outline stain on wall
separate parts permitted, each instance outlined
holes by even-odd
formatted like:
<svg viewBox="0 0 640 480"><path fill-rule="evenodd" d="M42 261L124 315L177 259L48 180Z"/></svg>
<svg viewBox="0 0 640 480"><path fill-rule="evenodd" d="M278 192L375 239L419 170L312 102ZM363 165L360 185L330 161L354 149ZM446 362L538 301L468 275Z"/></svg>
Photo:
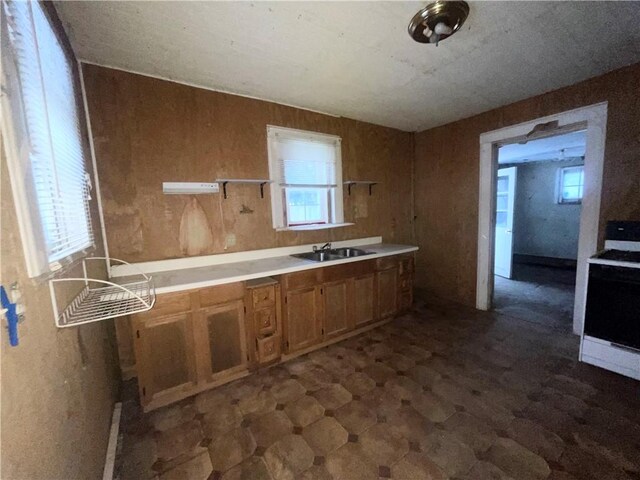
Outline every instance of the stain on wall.
<svg viewBox="0 0 640 480"><path fill-rule="evenodd" d="M517 254L577 260L581 204L560 204L556 201L558 177L558 169L570 166L582 165L584 161L580 159L569 161L535 162L518 164L514 211L513 252Z"/></svg>
<svg viewBox="0 0 640 480"><path fill-rule="evenodd" d="M478 200L479 170L479 135L483 133L537 118L608 100L608 115L599 234L602 243L606 219L640 220L640 96L637 89L640 84L640 63L589 80L446 125L417 133L415 137L415 209L418 217L415 225L416 239L420 249L417 253L416 286L430 293L475 307L477 264Z"/></svg>
<svg viewBox="0 0 640 480"><path fill-rule="evenodd" d="M19 346L10 348L6 328L0 328L0 363L2 383L1 400L1 478L38 480L61 479L90 479L101 478L103 469L113 406L118 388L119 378L112 321L99 322L78 327L59 329L55 326L50 299L48 282L31 280L27 277L21 241L16 225L17 221L3 145L0 176L1 180L1 213L0 276L3 286L17 281L21 288L26 310L24 323L19 325ZM102 245L95 201L91 204L97 245ZM64 290L58 298L60 302L68 302L74 292ZM80 265L64 273L69 276L82 276ZM104 279L106 274L104 268L92 274ZM102 255L101 247L97 247L96 255Z"/></svg>
<svg viewBox="0 0 640 480"><path fill-rule="evenodd" d="M345 221L356 225L326 230L298 232L293 231L277 232L272 227L270 193L268 187L262 200L257 185L228 184L228 199L223 200L221 194L197 196L211 229L212 241L208 247L200 249L201 254L213 254L382 235L385 242L413 243L411 178L413 157L413 134L353 120L325 115L272 103L202 89L92 65L83 65L101 186L108 243L111 255L132 262L174 258L193 254L182 248L180 230L181 215L190 197L179 195L162 195L162 181L212 181L217 178L269 178L266 127L274 125L342 136L343 180L378 180L371 197L365 187L354 187L350 196L344 191ZM226 245L226 234L235 234L236 245ZM251 209L253 214L240 214Z"/></svg>
<svg viewBox="0 0 640 480"><path fill-rule="evenodd" d="M182 214L180 222L180 231L179 235L180 247L183 254L190 256L200 255L206 253L213 246L213 237L210 225L205 212L196 197L193 196L188 199Z"/></svg>

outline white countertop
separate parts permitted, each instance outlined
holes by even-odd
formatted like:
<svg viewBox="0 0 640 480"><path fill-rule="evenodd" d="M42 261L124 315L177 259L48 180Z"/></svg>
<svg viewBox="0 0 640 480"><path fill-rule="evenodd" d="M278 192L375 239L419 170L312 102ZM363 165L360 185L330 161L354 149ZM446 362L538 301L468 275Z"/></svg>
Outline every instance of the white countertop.
<svg viewBox="0 0 640 480"><path fill-rule="evenodd" d="M218 285L295 272L305 270L359 261L417 251L418 246L386 244L378 243L377 244L359 245L358 248L376 253L363 256L320 262L298 258L287 255L222 264L163 271L150 272L157 294L173 292ZM132 277L121 277L111 280L122 284L132 281Z"/></svg>

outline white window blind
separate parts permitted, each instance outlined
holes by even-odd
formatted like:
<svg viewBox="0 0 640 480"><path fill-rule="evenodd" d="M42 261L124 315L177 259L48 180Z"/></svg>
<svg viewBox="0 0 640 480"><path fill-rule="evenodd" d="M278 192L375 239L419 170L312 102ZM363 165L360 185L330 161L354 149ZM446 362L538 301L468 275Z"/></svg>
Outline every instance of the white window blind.
<svg viewBox="0 0 640 480"><path fill-rule="evenodd" d="M299 227L303 226L337 224L343 222L342 201L342 187L340 137L298 130L268 126L269 157L272 185L272 209L275 228Z"/></svg>
<svg viewBox="0 0 640 480"><path fill-rule="evenodd" d="M564 167L559 170L558 203L580 203L583 197L584 183L584 166L578 166Z"/></svg>
<svg viewBox="0 0 640 480"><path fill-rule="evenodd" d="M19 92L9 91L10 95L20 95L28 146L27 158L32 185L25 187L33 190L42 228L43 245L37 247L45 249L49 264L54 264L92 245L93 239L89 208L89 178L86 172L83 143L74 78L73 60L67 53L39 2L3 2L5 21L13 59L17 72Z"/></svg>

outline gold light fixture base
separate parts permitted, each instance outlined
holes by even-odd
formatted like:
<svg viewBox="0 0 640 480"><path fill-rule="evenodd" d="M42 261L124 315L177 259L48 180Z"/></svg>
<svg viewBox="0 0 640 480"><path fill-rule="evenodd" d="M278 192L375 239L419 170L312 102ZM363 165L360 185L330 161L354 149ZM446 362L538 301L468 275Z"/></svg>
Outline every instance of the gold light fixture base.
<svg viewBox="0 0 640 480"><path fill-rule="evenodd" d="M409 35L416 41L420 43L432 43L436 44L452 35L462 27L469 13L469 5L464 1L443 1L439 0L428 5L417 13L412 19L408 27Z"/></svg>

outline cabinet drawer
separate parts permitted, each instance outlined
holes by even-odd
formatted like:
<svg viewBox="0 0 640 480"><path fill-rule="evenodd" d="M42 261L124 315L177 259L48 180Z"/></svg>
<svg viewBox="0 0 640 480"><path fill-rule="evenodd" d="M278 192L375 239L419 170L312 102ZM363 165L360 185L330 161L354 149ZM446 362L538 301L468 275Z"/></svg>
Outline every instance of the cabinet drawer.
<svg viewBox="0 0 640 480"><path fill-rule="evenodd" d="M200 307L207 307L218 304L228 302L232 300L244 298L244 284L242 282L228 284L202 289L199 292Z"/></svg>
<svg viewBox="0 0 640 480"><path fill-rule="evenodd" d="M277 328L276 312L274 308L270 307L255 310L254 314L255 326L257 334L262 335L267 335L276 332Z"/></svg>
<svg viewBox="0 0 640 480"><path fill-rule="evenodd" d="M266 286L268 287L257 288L252 290L252 304L254 309L259 309L264 307L273 306L275 302L276 291L275 286Z"/></svg>
<svg viewBox="0 0 640 480"><path fill-rule="evenodd" d="M361 276L375 272L375 260L365 260L345 264L327 267L324 268L323 277L323 282L333 282Z"/></svg>
<svg viewBox="0 0 640 480"><path fill-rule="evenodd" d="M283 277L285 289L290 290L315 286L323 282L322 269L318 268L316 269L308 270L284 275Z"/></svg>
<svg viewBox="0 0 640 480"><path fill-rule="evenodd" d="M281 353L281 339L280 335L272 335L265 337L256 339L258 354L258 362L262 364L270 362L280 357Z"/></svg>
<svg viewBox="0 0 640 480"><path fill-rule="evenodd" d="M398 266L398 256L388 256L386 257L381 257L376 260L376 269L380 271L383 270L387 270Z"/></svg>
<svg viewBox="0 0 640 480"><path fill-rule="evenodd" d="M145 320L157 317L174 314L187 312L191 310L190 292L177 292L158 295L156 297L156 301L153 308L146 312L136 314L132 317L139 319Z"/></svg>

